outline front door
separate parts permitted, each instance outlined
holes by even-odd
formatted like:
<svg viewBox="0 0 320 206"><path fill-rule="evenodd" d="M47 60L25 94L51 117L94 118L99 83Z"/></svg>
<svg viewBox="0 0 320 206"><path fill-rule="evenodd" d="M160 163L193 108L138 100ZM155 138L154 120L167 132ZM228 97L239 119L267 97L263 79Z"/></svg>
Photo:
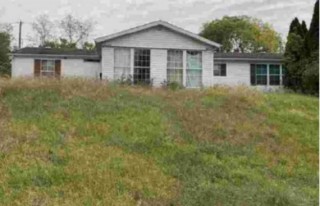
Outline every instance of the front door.
<svg viewBox="0 0 320 206"><path fill-rule="evenodd" d="M135 49L134 54L134 84L149 84L151 83L150 76L150 50L146 49Z"/></svg>

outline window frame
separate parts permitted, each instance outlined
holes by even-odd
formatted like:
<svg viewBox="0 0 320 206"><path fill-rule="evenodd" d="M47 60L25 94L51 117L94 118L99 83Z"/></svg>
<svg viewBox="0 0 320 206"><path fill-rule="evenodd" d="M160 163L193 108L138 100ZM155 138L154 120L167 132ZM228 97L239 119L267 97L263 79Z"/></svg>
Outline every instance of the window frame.
<svg viewBox="0 0 320 206"><path fill-rule="evenodd" d="M227 63L215 63L214 66L213 72L213 76L218 77L227 77ZM217 71L218 71L218 74L214 73ZM216 68L216 66L219 66L219 68ZM224 72L221 71L224 70Z"/></svg>
<svg viewBox="0 0 320 206"><path fill-rule="evenodd" d="M133 78L134 84L141 84L139 83L146 84L151 84L151 49L141 48L137 48L133 50L135 51L134 52L133 67L134 71ZM140 54L137 53L140 52ZM136 58L139 57L139 59ZM142 56L141 54L142 51Z"/></svg>
<svg viewBox="0 0 320 206"><path fill-rule="evenodd" d="M269 85L272 86L280 86L281 84L281 65L279 64L269 64ZM279 67L277 68L278 70L278 74L275 74L271 73L271 66L275 66ZM271 81L271 77L278 77L277 82L278 83L274 83L272 79Z"/></svg>
<svg viewBox="0 0 320 206"><path fill-rule="evenodd" d="M55 77L56 75L56 59L39 59L40 61L40 77ZM49 70L48 62L53 62L53 64L49 66L54 69L51 69ZM45 75L44 73L50 74L51 72L51 75ZM42 69L44 68L44 64L46 69ZM46 62L46 65L43 63Z"/></svg>
<svg viewBox="0 0 320 206"><path fill-rule="evenodd" d="M203 76L202 78L203 70L203 58L202 51L194 50L187 50L186 55L186 87L191 88L200 88L202 86L203 82ZM200 68L201 69L194 69L188 67L190 66L188 60L189 55L193 55L191 54L198 53L199 56L197 57ZM190 77L196 77L200 78L200 84L196 86L192 86L190 82ZM199 74L196 75L192 74L191 75L188 73L192 73L196 71L199 71Z"/></svg>
<svg viewBox="0 0 320 206"><path fill-rule="evenodd" d="M183 64L183 50L172 49L168 49L170 50L167 50L167 82L170 83L175 82L181 85L183 85L184 74L183 69L184 71ZM179 79L180 82L176 81L170 81L171 78L174 79L174 80ZM170 55L171 55L173 54L172 58L170 60ZM179 58L180 59L175 59L175 58ZM180 54L178 55L175 54Z"/></svg>

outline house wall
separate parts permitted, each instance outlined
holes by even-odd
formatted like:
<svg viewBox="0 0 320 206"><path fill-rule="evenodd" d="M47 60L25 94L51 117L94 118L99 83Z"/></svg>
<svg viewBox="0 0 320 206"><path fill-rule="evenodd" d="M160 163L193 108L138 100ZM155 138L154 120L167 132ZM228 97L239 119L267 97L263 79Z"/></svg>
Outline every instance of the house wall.
<svg viewBox="0 0 320 206"><path fill-rule="evenodd" d="M12 63L12 77L33 77L34 73L34 59L32 58L24 58L18 57L20 58L13 58Z"/></svg>
<svg viewBox="0 0 320 206"><path fill-rule="evenodd" d="M100 73L101 67L99 62L86 62L82 59L62 59L61 62L61 76L64 77L73 77L94 78L98 78ZM34 75L34 60L37 59L42 59L40 58L32 58L14 57L12 61L12 77L33 77Z"/></svg>
<svg viewBox="0 0 320 206"><path fill-rule="evenodd" d="M206 50L208 46L203 43L186 36L179 34L161 26L156 27L152 28L146 30L135 33L114 39L103 43L103 46L114 47L129 47L148 48L169 49L178 49L201 50Z"/></svg>
<svg viewBox="0 0 320 206"><path fill-rule="evenodd" d="M250 63L246 62L223 62L224 63L226 63L227 76L213 76L213 69L210 75L213 77L213 85L227 85L231 86L242 85L250 86ZM218 63L222 63L222 62L215 62Z"/></svg>
<svg viewBox="0 0 320 206"><path fill-rule="evenodd" d="M167 50L170 49L185 50L183 51L192 50L202 51L203 69L202 77L204 86L212 86L213 80L212 74L213 70L213 50L208 50L210 46L186 36L177 33L163 27L158 27L153 28L104 42L102 46L102 57L101 66L104 79L114 80L114 48L120 47L127 48L131 48L131 74L133 77L133 56L135 48L143 48L150 49L151 53L151 72L150 77L153 81L153 86L161 86L161 83L167 79Z"/></svg>
<svg viewBox="0 0 320 206"><path fill-rule="evenodd" d="M92 78L99 78L100 70L100 62L87 62L82 59L64 59L62 60L61 71L61 75L64 77L73 77Z"/></svg>

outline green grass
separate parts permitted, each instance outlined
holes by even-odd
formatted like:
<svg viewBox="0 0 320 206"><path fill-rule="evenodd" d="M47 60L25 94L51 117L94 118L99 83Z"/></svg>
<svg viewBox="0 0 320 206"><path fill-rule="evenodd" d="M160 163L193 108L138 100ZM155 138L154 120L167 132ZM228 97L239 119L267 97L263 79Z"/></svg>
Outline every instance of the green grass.
<svg viewBox="0 0 320 206"><path fill-rule="evenodd" d="M174 91L139 87L135 88L101 84L82 80L47 81L33 80L0 80L0 134L0 205L188 205L318 205L318 98L292 94L263 94L243 88L215 88L204 90L178 90Z"/></svg>

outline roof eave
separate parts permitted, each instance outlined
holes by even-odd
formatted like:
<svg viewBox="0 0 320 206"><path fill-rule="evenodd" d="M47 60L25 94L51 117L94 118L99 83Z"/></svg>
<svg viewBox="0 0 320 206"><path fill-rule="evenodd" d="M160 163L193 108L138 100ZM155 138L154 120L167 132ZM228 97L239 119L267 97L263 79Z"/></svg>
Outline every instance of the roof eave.
<svg viewBox="0 0 320 206"><path fill-rule="evenodd" d="M84 59L88 58L93 59L100 59L100 56L98 55L81 55L63 54L27 54L15 53L11 53L11 56L14 57L27 57L44 58L65 58L80 59Z"/></svg>

